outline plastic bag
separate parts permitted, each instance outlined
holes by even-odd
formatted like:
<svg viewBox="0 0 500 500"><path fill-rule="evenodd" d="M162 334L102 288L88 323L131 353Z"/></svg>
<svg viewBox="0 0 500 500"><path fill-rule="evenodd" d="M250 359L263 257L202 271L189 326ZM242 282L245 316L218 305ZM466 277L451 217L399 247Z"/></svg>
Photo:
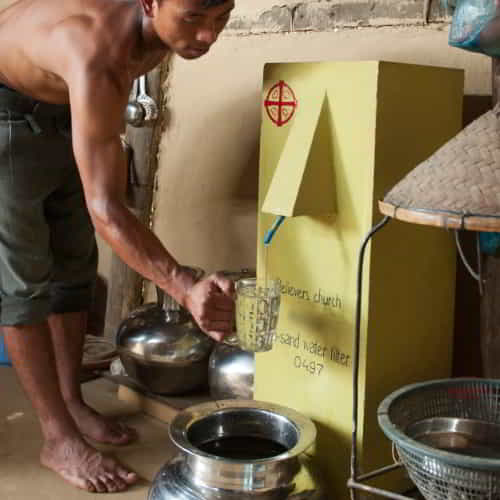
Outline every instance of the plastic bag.
<svg viewBox="0 0 500 500"><path fill-rule="evenodd" d="M7 365L11 366L11 364L6 347L4 343L3 335L4 334L0 333L0 365Z"/></svg>
<svg viewBox="0 0 500 500"><path fill-rule="evenodd" d="M447 7L454 9L452 21L449 34L449 44L452 46L493 56L500 56L500 0L447 0Z"/></svg>
<svg viewBox="0 0 500 500"><path fill-rule="evenodd" d="M500 233L494 232L479 232L480 244L480 249L481 253L488 255L495 256L499 256L500 252Z"/></svg>

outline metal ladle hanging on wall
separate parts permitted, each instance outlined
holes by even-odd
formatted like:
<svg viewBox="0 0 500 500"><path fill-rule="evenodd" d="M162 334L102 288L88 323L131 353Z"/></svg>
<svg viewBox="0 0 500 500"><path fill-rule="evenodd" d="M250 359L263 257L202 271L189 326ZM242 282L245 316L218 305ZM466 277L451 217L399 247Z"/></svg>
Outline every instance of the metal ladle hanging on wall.
<svg viewBox="0 0 500 500"><path fill-rule="evenodd" d="M131 94L134 96L134 99L128 103L125 112L125 122L134 127L142 127L154 121L158 118L158 108L157 104L153 98L147 94L147 75L143 75L134 81Z"/></svg>

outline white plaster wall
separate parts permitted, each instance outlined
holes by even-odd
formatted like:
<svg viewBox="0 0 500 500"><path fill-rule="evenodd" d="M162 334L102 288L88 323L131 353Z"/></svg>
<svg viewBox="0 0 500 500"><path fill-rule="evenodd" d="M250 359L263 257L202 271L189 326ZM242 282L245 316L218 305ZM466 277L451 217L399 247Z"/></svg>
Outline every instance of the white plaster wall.
<svg viewBox="0 0 500 500"><path fill-rule="evenodd" d="M449 47L447 43L447 26L433 25L429 27L389 28L366 28L324 33L296 33L222 37L207 56L196 61L173 60L167 91L167 125L161 144L154 230L167 247L181 263L197 265L209 270L255 266L256 246L256 209L258 165L258 142L261 106L260 88L263 64L268 61L371 60L376 59L463 68L466 72L465 94L490 94L490 58Z"/></svg>

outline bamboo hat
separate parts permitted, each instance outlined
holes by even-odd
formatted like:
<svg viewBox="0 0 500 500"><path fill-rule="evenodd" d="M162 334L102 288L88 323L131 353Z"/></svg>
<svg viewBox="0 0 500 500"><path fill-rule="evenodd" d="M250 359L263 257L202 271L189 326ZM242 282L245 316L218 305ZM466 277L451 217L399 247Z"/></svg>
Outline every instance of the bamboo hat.
<svg viewBox="0 0 500 500"><path fill-rule="evenodd" d="M500 104L489 111L470 124L426 160L420 164L396 185L379 204L380 211L385 215L408 222L447 228L500 232Z"/></svg>

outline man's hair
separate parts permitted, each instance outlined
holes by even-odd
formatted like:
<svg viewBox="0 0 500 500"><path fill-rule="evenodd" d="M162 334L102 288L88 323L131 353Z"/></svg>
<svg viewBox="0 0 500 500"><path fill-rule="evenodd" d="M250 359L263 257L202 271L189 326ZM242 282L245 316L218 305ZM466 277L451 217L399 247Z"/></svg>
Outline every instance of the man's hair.
<svg viewBox="0 0 500 500"><path fill-rule="evenodd" d="M227 2L229 0L203 0L202 3L202 7L205 8L209 8L217 6ZM167 0L158 0L158 2L161 3Z"/></svg>
<svg viewBox="0 0 500 500"><path fill-rule="evenodd" d="M202 2L202 6L205 8L209 8L217 6L226 2L228 1L226 0L205 0Z"/></svg>

